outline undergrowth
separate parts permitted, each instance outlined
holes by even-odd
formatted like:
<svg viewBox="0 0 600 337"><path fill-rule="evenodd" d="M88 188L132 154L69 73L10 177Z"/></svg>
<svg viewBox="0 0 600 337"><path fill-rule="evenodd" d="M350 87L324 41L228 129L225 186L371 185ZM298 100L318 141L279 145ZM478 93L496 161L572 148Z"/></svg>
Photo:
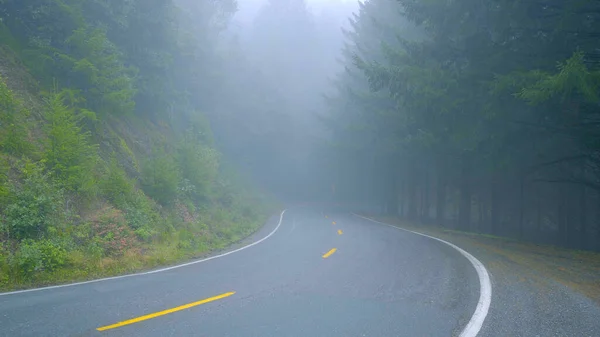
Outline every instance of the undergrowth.
<svg viewBox="0 0 600 337"><path fill-rule="evenodd" d="M81 280L133 272L196 257L215 249L220 249L251 234L265 221L267 212L265 200L258 198L247 188L233 182L233 178L220 168L220 156L204 138L207 133L193 132L206 126L195 125L177 141L167 141L159 134L148 153L134 153L122 137L105 138L93 137L92 131L111 127L97 118L93 112L80 108L76 92L66 90L56 91L46 95L42 120L29 119L30 113L0 79L0 228L0 290L9 290ZM124 157L141 164L136 175L128 174L118 159ZM115 145L102 149L94 142L98 140ZM31 134L42 135L33 141Z"/></svg>

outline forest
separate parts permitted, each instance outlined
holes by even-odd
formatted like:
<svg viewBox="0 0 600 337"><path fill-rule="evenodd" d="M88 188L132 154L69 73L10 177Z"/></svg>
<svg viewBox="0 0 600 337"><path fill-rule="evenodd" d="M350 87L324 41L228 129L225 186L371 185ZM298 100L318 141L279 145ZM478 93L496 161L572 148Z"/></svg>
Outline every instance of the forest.
<svg viewBox="0 0 600 337"><path fill-rule="evenodd" d="M274 204L262 190L237 173L216 146L208 114L215 106L211 99L225 81L217 74L225 65L219 52L219 39L236 9L234 1L108 0L1 0L0 5L0 206L0 289L10 289L125 273L191 258L225 246L250 234L263 224Z"/></svg>
<svg viewBox="0 0 600 337"><path fill-rule="evenodd" d="M575 248L600 249L600 165L599 54L597 40L600 29L600 7L596 1L543 0L539 1L463 0L451 1L374 0L362 2L347 31L342 61L346 69L335 78L337 92L327 98L330 107L325 119L332 132L332 142L327 156L332 179L337 181L339 200L369 207L374 212L385 212L418 223L439 225L450 229L492 234Z"/></svg>
<svg viewBox="0 0 600 337"><path fill-rule="evenodd" d="M415 0L369 0L317 6L302 0L257 0L252 14L245 11L248 0L0 0L0 289L11 289L126 273L196 257L231 244L255 232L278 207L303 202L335 203L357 212L391 215L415 223L589 250L600 250L600 55L595 43L600 29L600 5L593 1Z"/></svg>

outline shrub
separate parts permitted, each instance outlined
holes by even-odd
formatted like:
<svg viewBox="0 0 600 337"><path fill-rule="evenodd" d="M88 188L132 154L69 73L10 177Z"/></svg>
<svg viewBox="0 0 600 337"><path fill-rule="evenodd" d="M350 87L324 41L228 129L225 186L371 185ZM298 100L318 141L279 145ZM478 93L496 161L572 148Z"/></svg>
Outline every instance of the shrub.
<svg viewBox="0 0 600 337"><path fill-rule="evenodd" d="M28 140L28 131L26 119L29 113L14 96L12 92L7 86L3 79L0 77L0 149L5 152L15 155L22 155L30 153L33 149L32 145Z"/></svg>
<svg viewBox="0 0 600 337"><path fill-rule="evenodd" d="M9 256L9 251L5 249L2 243L0 243L0 287L9 283L9 275L10 271Z"/></svg>
<svg viewBox="0 0 600 337"><path fill-rule="evenodd" d="M194 197L210 197L211 188L218 175L219 163L220 155L215 149L202 145L198 139L189 130L178 147L178 162L184 180L180 184L180 191L189 196Z"/></svg>
<svg viewBox="0 0 600 337"><path fill-rule="evenodd" d="M113 256L121 256L127 250L131 249L137 245L137 241L133 231L127 226L125 220L121 211L111 208L109 208L104 210L102 215L92 224L92 232L94 236L93 243L102 248L104 255Z"/></svg>
<svg viewBox="0 0 600 337"><path fill-rule="evenodd" d="M148 195L162 205L169 205L174 202L177 196L178 188L178 184L180 180L180 173L175 161L172 157L165 152L158 151L154 151L152 157L144 163L142 173L142 188Z"/></svg>
<svg viewBox="0 0 600 337"><path fill-rule="evenodd" d="M0 156L0 205L2 205L6 204L7 197L9 196L8 174L9 170L9 166L7 161L4 157Z"/></svg>
<svg viewBox="0 0 600 337"><path fill-rule="evenodd" d="M14 257L14 262L21 274L28 276L41 271L52 271L64 265L67 259L67 250L54 241L48 240L35 241L30 239L22 241Z"/></svg>
<svg viewBox="0 0 600 337"><path fill-rule="evenodd" d="M70 191L89 193L93 190L96 184L94 172L98 161L97 146L91 144L90 132L84 132L79 124L85 116L89 115L90 111L80 114L76 114L75 109L67 106L64 101L71 93L65 90L59 94L54 94L50 96L45 116L47 120L47 138L44 156L48 169L52 171L55 177Z"/></svg>
<svg viewBox="0 0 600 337"><path fill-rule="evenodd" d="M141 241L146 242L150 242L156 235L156 231L148 226L143 226L138 228L134 231L134 232L138 239L139 238Z"/></svg>
<svg viewBox="0 0 600 337"><path fill-rule="evenodd" d="M58 222L64 214L63 194L61 190L49 179L48 175L43 173L43 166L26 160L20 170L24 179L20 186L14 183L9 186L9 203L5 209L4 214L9 236L18 239L39 238L43 236L51 225Z"/></svg>
<svg viewBox="0 0 600 337"><path fill-rule="evenodd" d="M124 205L125 217L127 223L133 230L143 227L152 227L160 220L160 216L155 209L155 204L146 196L140 191L136 191L134 198L129 202Z"/></svg>
<svg viewBox="0 0 600 337"><path fill-rule="evenodd" d="M135 187L133 181L127 177L126 173L119 165L115 156L113 155L101 182L101 190L104 196L117 207L124 207L125 204L131 201L135 193Z"/></svg>

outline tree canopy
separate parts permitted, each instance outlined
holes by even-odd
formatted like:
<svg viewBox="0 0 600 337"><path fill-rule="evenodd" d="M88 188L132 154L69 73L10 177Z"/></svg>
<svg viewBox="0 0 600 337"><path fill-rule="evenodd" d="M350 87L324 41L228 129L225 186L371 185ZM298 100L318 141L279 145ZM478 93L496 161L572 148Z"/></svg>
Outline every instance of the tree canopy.
<svg viewBox="0 0 600 337"><path fill-rule="evenodd" d="M598 152L598 52L594 42L599 28L598 5L592 1L547 0L534 2L470 1L369 0L362 3L346 36L343 62L346 70L337 76L337 93L329 98L330 106L326 120L334 135L330 151L345 159L332 173L335 177L346 177L345 184L355 189L350 198L376 200L389 212L402 214L414 220L435 221L452 227L547 240L552 237L564 244L591 247L596 243L590 237L597 219L599 157ZM357 187L352 181L369 181L368 186ZM348 167L366 167L358 172L349 172Z"/></svg>

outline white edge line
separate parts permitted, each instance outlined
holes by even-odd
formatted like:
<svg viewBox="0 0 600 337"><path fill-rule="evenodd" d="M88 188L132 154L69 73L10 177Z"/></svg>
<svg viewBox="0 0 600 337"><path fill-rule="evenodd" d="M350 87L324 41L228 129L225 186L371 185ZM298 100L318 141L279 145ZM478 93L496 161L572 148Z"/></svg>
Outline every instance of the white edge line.
<svg viewBox="0 0 600 337"><path fill-rule="evenodd" d="M488 272L484 265L476 258L468 252L453 244L444 240L431 236L381 222L352 213L352 215L380 224L400 230L406 231L415 234L436 240L446 244L455 249L470 261L477 273L480 285L480 293L479 300L471 319L460 334L459 337L475 337L479 332L488 313L491 302L492 292L492 287Z"/></svg>
<svg viewBox="0 0 600 337"><path fill-rule="evenodd" d="M0 296L3 296L17 294L31 292L61 288L106 281L131 277L136 276L147 275L166 271L187 266L204 262L229 255L243 250L249 248L262 242L270 237L278 230L282 223L284 213L288 210L281 211L279 221L275 229L267 235L259 240L247 245L231 251L221 254L202 259L181 264L160 269L137 273L123 275L92 280L80 282L59 285L28 289L9 292L0 293Z"/></svg>

